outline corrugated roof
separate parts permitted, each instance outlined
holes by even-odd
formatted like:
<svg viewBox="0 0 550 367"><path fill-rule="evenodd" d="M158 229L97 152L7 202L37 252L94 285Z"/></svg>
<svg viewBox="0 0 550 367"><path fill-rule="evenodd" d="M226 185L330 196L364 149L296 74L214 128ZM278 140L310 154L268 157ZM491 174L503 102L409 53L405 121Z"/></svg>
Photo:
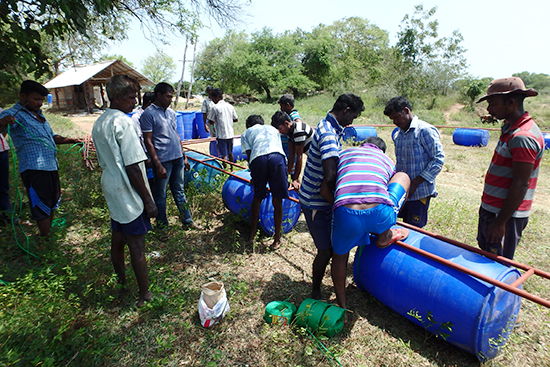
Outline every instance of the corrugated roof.
<svg viewBox="0 0 550 367"><path fill-rule="evenodd" d="M110 60L90 65L77 66L67 70L45 84L43 85L47 88L56 88L79 85L87 81L94 83L106 83L111 76L119 74L126 74L137 80L140 85L154 85L153 82L120 60Z"/></svg>

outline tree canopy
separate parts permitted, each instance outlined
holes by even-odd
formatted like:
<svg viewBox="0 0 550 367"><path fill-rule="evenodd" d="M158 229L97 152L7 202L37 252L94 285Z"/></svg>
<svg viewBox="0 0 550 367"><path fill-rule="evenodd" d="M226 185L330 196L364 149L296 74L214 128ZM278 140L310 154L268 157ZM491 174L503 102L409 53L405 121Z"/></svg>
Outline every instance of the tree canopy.
<svg viewBox="0 0 550 367"><path fill-rule="evenodd" d="M143 62L142 70L142 74L152 81L156 84L160 82L171 83L176 70L176 66L172 58L163 52L158 50L154 55L147 57Z"/></svg>

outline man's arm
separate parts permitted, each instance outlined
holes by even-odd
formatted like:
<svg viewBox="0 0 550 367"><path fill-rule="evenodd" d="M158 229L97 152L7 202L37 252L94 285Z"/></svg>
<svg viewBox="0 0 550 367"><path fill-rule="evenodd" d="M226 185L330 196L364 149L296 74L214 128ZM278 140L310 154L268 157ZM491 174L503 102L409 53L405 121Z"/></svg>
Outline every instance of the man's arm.
<svg viewBox="0 0 550 367"><path fill-rule="evenodd" d="M167 174L165 169L162 164L159 160L154 147L152 140L152 132L144 132L143 135L144 141L147 148L147 151L151 160L153 166L157 174L157 178L165 179L167 178Z"/></svg>
<svg viewBox="0 0 550 367"><path fill-rule="evenodd" d="M303 153L304 145L302 144L297 144L293 143L294 149L294 155L296 158L296 160L294 168L294 173L292 177L293 181L300 183L299 177L301 173L303 162ZM291 150L291 145L289 141L289 154Z"/></svg>
<svg viewBox="0 0 550 367"><path fill-rule="evenodd" d="M125 167L125 169L131 184L141 198L144 204L144 211L147 217L150 218L156 217L157 213L157 208L145 183L143 179L143 175L138 163L136 163Z"/></svg>
<svg viewBox="0 0 550 367"><path fill-rule="evenodd" d="M0 119L0 132L4 132L7 129L8 125L12 126L16 122L15 118L11 115L7 115Z"/></svg>
<svg viewBox="0 0 550 367"><path fill-rule="evenodd" d="M323 198L332 205L334 202L334 195L337 173L337 157L332 157L322 161L323 171L323 179L320 190L320 193Z"/></svg>
<svg viewBox="0 0 550 367"><path fill-rule="evenodd" d="M488 227L487 234L487 241L490 243L499 243L504 236L507 221L508 221L521 204L529 187L529 180L534 166L532 163L518 162L512 162L512 172L513 180L507 196L504 201L503 206L493 223Z"/></svg>
<svg viewBox="0 0 550 367"><path fill-rule="evenodd" d="M420 139L419 143L427 153L430 159L423 171L416 177L412 179L409 194L409 198L413 195L419 185L426 181L431 183L435 181L436 177L441 171L443 167L445 157L442 145L440 139L439 133L434 127L429 129L425 130L419 138Z"/></svg>
<svg viewBox="0 0 550 367"><path fill-rule="evenodd" d="M59 135L54 135L53 140L54 138L54 142L58 145L63 144L72 144L81 143L83 142L82 139L69 138L63 137Z"/></svg>

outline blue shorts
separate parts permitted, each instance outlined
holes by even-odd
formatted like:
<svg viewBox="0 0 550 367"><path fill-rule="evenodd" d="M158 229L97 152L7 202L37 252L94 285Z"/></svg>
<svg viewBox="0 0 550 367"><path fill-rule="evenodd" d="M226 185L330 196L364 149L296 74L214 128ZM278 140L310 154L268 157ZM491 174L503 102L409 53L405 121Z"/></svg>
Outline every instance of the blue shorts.
<svg viewBox="0 0 550 367"><path fill-rule="evenodd" d="M318 250L331 250L332 248L331 238L332 228L332 208L324 210L311 210L302 206L302 210L304 214L309 231Z"/></svg>
<svg viewBox="0 0 550 367"><path fill-rule="evenodd" d="M217 139L217 146L220 158L221 157L228 157L233 151L233 140L232 138L230 139Z"/></svg>
<svg viewBox="0 0 550 367"><path fill-rule="evenodd" d="M111 219L111 227L112 231L121 232L127 235L140 235L145 234L152 229L149 218L147 218L144 211L140 216L133 221L126 224L122 224L118 222Z"/></svg>
<svg viewBox="0 0 550 367"><path fill-rule="evenodd" d="M390 229L396 222L398 213L406 198L406 191L399 183L391 183L388 188L390 198L394 205L380 204L372 208L360 210L351 209L344 206L340 206L335 209L333 213L332 245L335 253L339 255L346 255L353 247L364 245L370 242L369 237L370 233L378 235Z"/></svg>
<svg viewBox="0 0 550 367"><path fill-rule="evenodd" d="M285 158L281 153L270 153L269 154L256 157L250 164L251 177L253 181L254 193L254 198L264 199L266 196L266 185L269 183L270 192L274 198L288 198L287 168Z"/></svg>
<svg viewBox="0 0 550 367"><path fill-rule="evenodd" d="M49 218L53 211L58 208L60 201L61 194L59 176L58 171L25 170L20 174L28 195L29 201L31 208L31 219L39 221Z"/></svg>
<svg viewBox="0 0 550 367"><path fill-rule="evenodd" d="M408 201L404 204L399 213L397 218L403 218L404 222L415 226L420 228L424 227L427 223L428 217L428 212L430 200L431 197L427 197L419 200Z"/></svg>

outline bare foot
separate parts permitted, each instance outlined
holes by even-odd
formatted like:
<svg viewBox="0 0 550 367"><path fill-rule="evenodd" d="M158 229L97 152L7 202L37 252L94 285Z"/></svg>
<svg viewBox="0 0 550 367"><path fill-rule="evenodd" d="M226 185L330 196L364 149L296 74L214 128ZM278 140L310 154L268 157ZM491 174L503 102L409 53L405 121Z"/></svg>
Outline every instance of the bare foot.
<svg viewBox="0 0 550 367"><path fill-rule="evenodd" d="M138 308L142 307L145 303L151 301L153 297L153 293L149 291L148 291L142 296L140 296L137 306Z"/></svg>
<svg viewBox="0 0 550 367"><path fill-rule="evenodd" d="M386 232L386 233L379 236L375 243L376 246L380 248L385 248L399 240L403 240L407 238L409 234L408 230L404 228L396 228Z"/></svg>
<svg viewBox="0 0 550 367"><path fill-rule="evenodd" d="M279 240L274 240L274 241L271 246L270 245L271 250L278 250L281 246L281 241Z"/></svg>
<svg viewBox="0 0 550 367"><path fill-rule="evenodd" d="M123 300L125 297L129 292L129 290L125 287L121 287L119 293L118 298L119 300Z"/></svg>

